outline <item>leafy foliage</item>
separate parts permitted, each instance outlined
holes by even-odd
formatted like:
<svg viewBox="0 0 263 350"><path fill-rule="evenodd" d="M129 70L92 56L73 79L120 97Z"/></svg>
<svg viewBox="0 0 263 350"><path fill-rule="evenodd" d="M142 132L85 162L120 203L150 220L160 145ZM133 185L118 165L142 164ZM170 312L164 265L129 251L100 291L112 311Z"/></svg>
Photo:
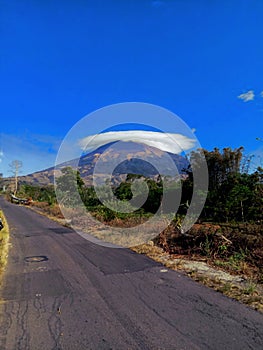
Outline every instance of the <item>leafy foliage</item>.
<svg viewBox="0 0 263 350"><path fill-rule="evenodd" d="M209 189L206 202L200 218L202 221L227 222L260 222L263 218L263 169L259 167L253 174L248 172L249 167L244 164L243 147L236 149L225 148L221 152L217 147L212 151L203 150L207 163L209 175ZM119 213L117 208L112 210L103 205L93 187L86 187L79 172L70 167L62 168L62 175L57 181L57 193L61 202L71 206L77 205L80 197L87 208L102 218L108 221L118 218L124 219L128 216L144 216L155 214L160 207L163 213L171 212L175 201L181 196L181 200L177 216L182 217L186 214L191 201L193 190L193 174L191 168L185 169L185 178L176 182L171 181L165 189L165 194L169 201L163 206L162 201L164 193L163 183L161 177L155 178L148 178L138 174L128 174L126 180L118 185L112 186L112 189L100 187L99 192L103 194L103 201L107 203L112 201L109 190L113 192L114 196L120 201L125 208L131 205L133 197L132 189L136 188L139 194L144 185L148 185L148 195L146 201L142 204L141 208L133 213ZM55 190L53 186L42 187L25 184L21 186L20 193L24 196L31 197L33 200L47 202L52 205L56 202ZM197 167L199 161L198 152L192 152L191 157ZM182 193L179 192L182 184Z"/></svg>
<svg viewBox="0 0 263 350"><path fill-rule="evenodd" d="M42 187L34 185L26 184L22 184L20 190L18 194L22 197L27 197L36 201L42 202L46 202L50 205L52 205L56 203L56 197L55 193L54 186L51 185Z"/></svg>
<svg viewBox="0 0 263 350"><path fill-rule="evenodd" d="M205 206L201 215L201 219L207 221L225 222L234 221L240 222L253 221L260 221L263 217L262 207L263 201L262 197L263 191L263 169L259 168L253 173L242 172L240 168L249 169L242 164L242 155L243 147L233 150L226 148L221 152L216 148L211 152L204 150L205 155L208 167L209 177L209 189ZM183 194L182 199L184 203L191 201L193 185L193 178L191 169L186 169L188 177L183 184Z"/></svg>
<svg viewBox="0 0 263 350"><path fill-rule="evenodd" d="M84 182L80 176L80 172L75 170L71 167L66 167L61 170L63 175L58 178L57 181L57 195L59 199L60 203L62 203L68 206L72 206L76 205L79 201L79 195L82 200L84 199Z"/></svg>

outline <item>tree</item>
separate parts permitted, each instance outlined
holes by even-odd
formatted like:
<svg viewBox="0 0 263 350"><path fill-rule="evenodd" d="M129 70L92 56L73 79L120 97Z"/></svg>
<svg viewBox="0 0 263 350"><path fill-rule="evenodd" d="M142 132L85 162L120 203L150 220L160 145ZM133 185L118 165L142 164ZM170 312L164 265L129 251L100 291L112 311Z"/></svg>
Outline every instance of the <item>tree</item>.
<svg viewBox="0 0 263 350"><path fill-rule="evenodd" d="M235 174L240 173L241 163L242 158L243 154L243 147L239 147L238 149L224 148L222 152L217 148L212 151L203 150L206 160L208 168L209 176L209 190L217 190L228 177L231 174Z"/></svg>
<svg viewBox="0 0 263 350"><path fill-rule="evenodd" d="M249 165L251 157L244 160L242 147L236 149L226 148L221 151L217 148L212 151L203 150L206 158L209 174L209 189L205 205L202 213L201 218L205 220L211 220L220 222L237 221L257 221L262 220L262 193L263 189L262 180L263 176L262 169L258 168L256 172L252 173L249 172ZM181 207L179 209L179 213L183 213L184 204L190 201L193 189L193 177L192 170L190 167L185 170L187 177L183 182ZM194 152L191 156L198 162L198 158Z"/></svg>
<svg viewBox="0 0 263 350"><path fill-rule="evenodd" d="M28 183L21 185L19 189L19 195L33 199L35 201L44 202L48 202L49 205L52 205L56 203L56 196L55 192L54 187L53 185L42 186L27 184Z"/></svg>
<svg viewBox="0 0 263 350"><path fill-rule="evenodd" d="M61 171L63 175L58 178L57 181L57 187L56 192L58 196L60 203L64 203L68 206L72 206L76 205L79 201L79 195L82 200L83 200L84 187L84 182L81 177L79 171L75 170L71 167L66 167L61 170Z"/></svg>
<svg viewBox="0 0 263 350"><path fill-rule="evenodd" d="M21 169L23 165L22 161L18 160L13 160L9 165L11 169L12 170L10 170L13 175L15 180L15 184L14 195L16 195L18 188L18 175L21 171Z"/></svg>

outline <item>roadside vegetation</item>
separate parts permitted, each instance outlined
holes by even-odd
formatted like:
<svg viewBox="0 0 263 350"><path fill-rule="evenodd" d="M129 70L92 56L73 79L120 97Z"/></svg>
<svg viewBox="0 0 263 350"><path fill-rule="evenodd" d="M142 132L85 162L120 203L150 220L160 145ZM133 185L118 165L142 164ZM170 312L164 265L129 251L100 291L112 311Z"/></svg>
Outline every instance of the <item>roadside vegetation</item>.
<svg viewBox="0 0 263 350"><path fill-rule="evenodd" d="M0 232L0 275L1 275L4 269L7 262L8 253L9 243L9 230L7 222L4 215L2 211L0 209L0 217L3 224L3 228Z"/></svg>
<svg viewBox="0 0 263 350"><path fill-rule="evenodd" d="M191 166L184 170L184 176L176 182L172 181L166 190L171 201L179 196L179 190L182 186L181 202L177 213L168 227L147 244L137 246L135 241L133 250L147 255L173 268L185 271L194 278L226 294L247 303L260 310L263 308L263 168L259 167L252 172L251 167L252 158L243 157L243 147L233 150L227 147L221 151L216 148L212 151L204 151L208 167L209 177L209 187L205 205L198 221L186 234L181 233L180 226L191 201L193 190L193 176ZM126 181L116 184L112 184L112 189L116 197L129 207L128 201L132 198L131 189L136 180L136 187L145 182L150 190L147 199L140 209L130 213L121 213L116 210L109 209L101 203L96 194L94 188L86 186L78 171L68 167L62 170L62 174L57 184L57 192L60 198L60 204L65 205L73 221L78 215L76 204L79 198L73 196L70 189L77 183L78 192L85 206L92 215L102 223L106 223L110 226L125 227L135 226L146 221L157 212L162 200L163 186L161 177L147 178L139 174L127 174ZM17 195L30 198L34 201L33 205L43 212L63 220L53 186L41 187L24 184L20 186ZM234 278L227 280L201 273L199 268L185 262L194 261L204 263L216 270L224 271ZM92 233L96 232L98 238L104 239L105 231L92 227ZM191 154L192 161L198 163L198 156L195 152ZM171 211L170 205L161 208L163 213ZM243 280L238 284L234 283L236 276L241 276ZM101 192L107 201L107 189L101 188ZM81 228L85 231L88 225L84 221Z"/></svg>

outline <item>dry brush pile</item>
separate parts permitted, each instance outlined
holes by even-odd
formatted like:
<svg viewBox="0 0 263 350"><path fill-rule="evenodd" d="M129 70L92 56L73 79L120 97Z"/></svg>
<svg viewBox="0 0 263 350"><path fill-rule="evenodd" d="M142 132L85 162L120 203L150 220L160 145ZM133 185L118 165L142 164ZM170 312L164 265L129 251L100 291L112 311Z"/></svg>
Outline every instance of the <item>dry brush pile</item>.
<svg viewBox="0 0 263 350"><path fill-rule="evenodd" d="M161 247L170 254L177 254L195 258L199 257L206 258L207 260L227 269L233 272L249 272L257 276L258 282L263 283L263 225L259 223L257 224L242 223L230 224L214 224L210 223L196 224L184 235L176 225L172 223L168 228L155 238L155 244Z"/></svg>

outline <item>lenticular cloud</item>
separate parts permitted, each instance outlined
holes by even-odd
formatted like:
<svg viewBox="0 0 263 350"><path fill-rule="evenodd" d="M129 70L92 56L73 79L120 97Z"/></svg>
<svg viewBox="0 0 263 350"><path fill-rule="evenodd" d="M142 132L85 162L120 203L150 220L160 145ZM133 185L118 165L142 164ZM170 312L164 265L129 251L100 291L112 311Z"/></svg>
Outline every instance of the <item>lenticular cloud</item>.
<svg viewBox="0 0 263 350"><path fill-rule="evenodd" d="M149 131L139 130L130 130L126 131L120 131L108 132L95 135L88 136L79 140L79 146L85 151L91 151L97 148L107 144L111 142L121 141L126 142L134 142L147 145L153 147L157 148L163 151L172 153L179 154L192 148L196 145L196 140L187 137L181 134L173 133L166 133Z"/></svg>

